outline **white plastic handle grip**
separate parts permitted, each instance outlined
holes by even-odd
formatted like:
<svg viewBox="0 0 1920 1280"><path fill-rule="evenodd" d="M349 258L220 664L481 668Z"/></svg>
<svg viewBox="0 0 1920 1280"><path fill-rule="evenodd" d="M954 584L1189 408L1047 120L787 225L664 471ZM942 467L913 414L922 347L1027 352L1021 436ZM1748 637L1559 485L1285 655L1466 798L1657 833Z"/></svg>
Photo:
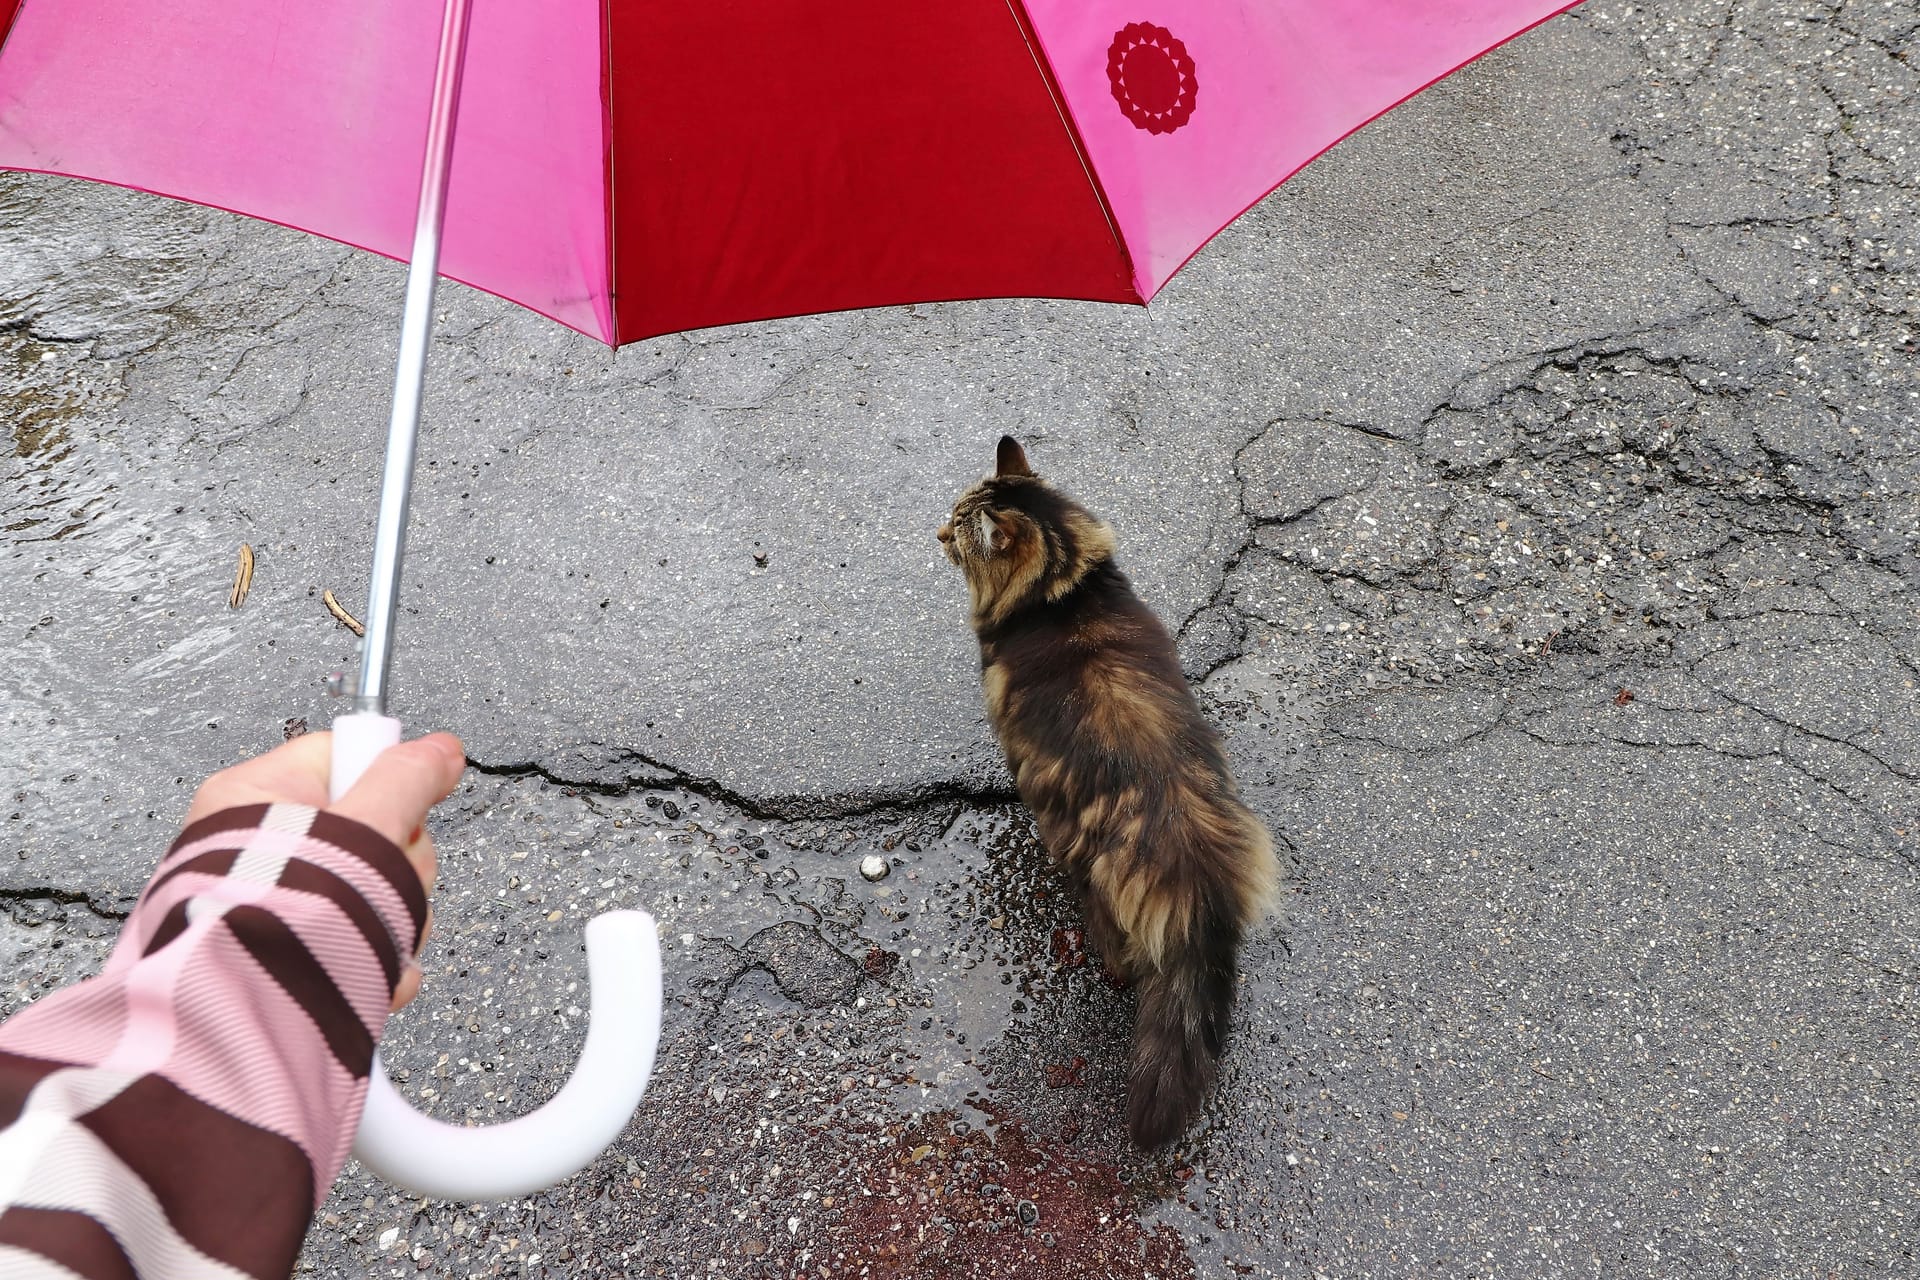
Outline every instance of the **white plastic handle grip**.
<svg viewBox="0 0 1920 1280"><path fill-rule="evenodd" d="M332 739L330 782L330 800L337 801L352 787L381 752L399 743L402 735L402 723L393 717L364 713L350 713L337 716L331 725Z"/></svg>
<svg viewBox="0 0 1920 1280"><path fill-rule="evenodd" d="M414 1110L394 1089L376 1052L354 1154L364 1165L387 1180L422 1195L467 1202L506 1199L542 1190L585 1168L618 1137L642 1099L653 1065L661 1025L662 978L656 926L645 911L614 911L595 917L586 927L590 1013L585 1045L570 1079L550 1102L527 1116L490 1126L456 1126L429 1118ZM400 723L389 717L349 713L334 720L332 791L337 800L380 752L400 740Z"/></svg>

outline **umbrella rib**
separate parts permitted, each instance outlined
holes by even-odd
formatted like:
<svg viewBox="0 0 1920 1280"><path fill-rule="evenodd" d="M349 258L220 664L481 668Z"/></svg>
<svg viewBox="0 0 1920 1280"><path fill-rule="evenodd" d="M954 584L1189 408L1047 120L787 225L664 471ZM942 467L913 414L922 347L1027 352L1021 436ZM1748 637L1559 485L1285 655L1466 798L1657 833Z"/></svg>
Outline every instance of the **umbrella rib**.
<svg viewBox="0 0 1920 1280"><path fill-rule="evenodd" d="M4 47L17 18L20 6L20 0L0 0L0 49Z"/></svg>
<svg viewBox="0 0 1920 1280"><path fill-rule="evenodd" d="M1013 18L1072 145L1126 270L1129 283L1137 295L1141 293L1133 261L1106 193L1091 162L1080 133L1042 51L1036 43L1035 30L1025 9L1024 0L1006 0L1007 9Z"/></svg>
<svg viewBox="0 0 1920 1280"><path fill-rule="evenodd" d="M601 0L602 27L601 40L602 61L601 76L603 107L603 178L605 185L605 214L607 281L608 332L605 341L616 350L621 344L619 294L619 237L616 233L617 223L618 186L615 173L616 153L613 142L615 128L613 67L611 0Z"/></svg>

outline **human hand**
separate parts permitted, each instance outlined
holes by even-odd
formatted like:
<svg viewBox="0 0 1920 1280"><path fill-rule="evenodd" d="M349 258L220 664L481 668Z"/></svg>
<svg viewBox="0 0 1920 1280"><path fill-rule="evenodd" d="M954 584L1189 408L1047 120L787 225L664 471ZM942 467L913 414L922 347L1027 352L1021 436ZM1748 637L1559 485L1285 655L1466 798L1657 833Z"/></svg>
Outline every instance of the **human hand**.
<svg viewBox="0 0 1920 1280"><path fill-rule="evenodd" d="M341 800L329 804L331 733L305 734L261 756L213 774L198 789L187 813L186 824L232 806L265 803L293 803L326 810L364 824L401 847L430 896L436 880L436 850L423 825L428 811L452 792L465 768L464 745L451 734L437 733L402 743L382 752ZM417 957L409 959L396 988L391 1007L396 1010L410 1001L419 991L422 973Z"/></svg>

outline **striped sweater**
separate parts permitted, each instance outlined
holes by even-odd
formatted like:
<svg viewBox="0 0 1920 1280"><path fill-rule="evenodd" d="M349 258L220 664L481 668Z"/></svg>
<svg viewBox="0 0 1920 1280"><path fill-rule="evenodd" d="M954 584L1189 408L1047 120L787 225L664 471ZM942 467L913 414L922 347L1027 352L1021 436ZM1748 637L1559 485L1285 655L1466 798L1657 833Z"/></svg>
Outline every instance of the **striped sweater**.
<svg viewBox="0 0 1920 1280"><path fill-rule="evenodd" d="M301 805L252 805L213 814L184 830L147 886L101 975L47 996L0 1025L0 1277L282 1278L289 1275L312 1214L347 1158L364 1098L370 1064L403 963L418 949L427 903L418 878L397 846L361 824Z"/></svg>

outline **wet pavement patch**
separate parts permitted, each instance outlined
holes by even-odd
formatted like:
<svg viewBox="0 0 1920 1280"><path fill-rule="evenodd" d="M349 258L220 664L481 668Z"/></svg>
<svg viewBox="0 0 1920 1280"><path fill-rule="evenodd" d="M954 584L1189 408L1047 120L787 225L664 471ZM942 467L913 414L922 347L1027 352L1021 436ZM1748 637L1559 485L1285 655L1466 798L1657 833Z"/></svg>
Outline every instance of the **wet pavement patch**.
<svg viewBox="0 0 1920 1280"><path fill-rule="evenodd" d="M863 967L840 952L817 931L791 921L766 928L748 939L741 953L754 965L771 973L785 995L811 1009L845 1002L863 980Z"/></svg>
<svg viewBox="0 0 1920 1280"><path fill-rule="evenodd" d="M994 1278L1023 1275L1095 1280L1118 1276L1155 1277L1164 1280L1193 1276L1195 1268L1178 1233L1169 1225L1149 1226L1140 1219L1142 1204L1119 1167L1037 1136L1017 1120L978 1129L949 1115L935 1114L886 1134L860 1172L861 1185L844 1218L824 1230L814 1253L834 1270L883 1277L941 1277Z"/></svg>

